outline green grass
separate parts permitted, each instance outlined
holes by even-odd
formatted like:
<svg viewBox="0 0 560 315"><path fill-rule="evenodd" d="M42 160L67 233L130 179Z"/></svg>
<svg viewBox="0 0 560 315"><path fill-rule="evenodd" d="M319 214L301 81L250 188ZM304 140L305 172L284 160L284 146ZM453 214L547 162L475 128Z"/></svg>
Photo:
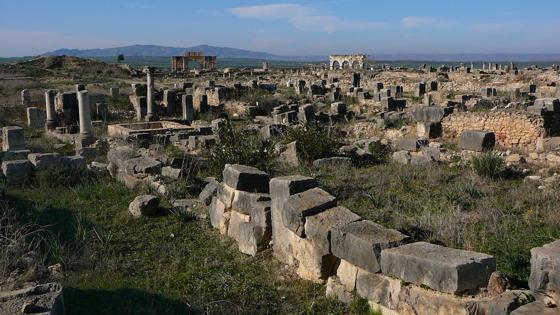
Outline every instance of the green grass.
<svg viewBox="0 0 560 315"><path fill-rule="evenodd" d="M44 248L47 264L62 263L65 269L63 283L67 314L167 314L190 313L301 313L309 309L326 310L335 314L344 314L346 310L342 304L324 297L324 288L292 277L271 256L270 249L253 258L239 253L236 244L228 238L220 236L206 221L181 220L177 215L163 215L149 218L133 219L127 211L129 202L137 195L121 185L109 179L73 187L49 187L9 189L6 198L7 203L17 211L19 221L34 222L46 227Z"/></svg>
<svg viewBox="0 0 560 315"><path fill-rule="evenodd" d="M478 176L472 169L465 167L450 168L446 165L414 166L389 163L363 168L312 173L308 169L307 175L317 176L323 188L336 196L341 204L363 217L386 226L400 230L410 235L415 241L423 240L437 243L452 247L488 253L496 257L499 269L521 282L527 280L530 268L530 249L560 238L560 214L557 205L560 201L560 194L557 185L549 190L538 189L537 185L524 182L518 179L490 178Z"/></svg>

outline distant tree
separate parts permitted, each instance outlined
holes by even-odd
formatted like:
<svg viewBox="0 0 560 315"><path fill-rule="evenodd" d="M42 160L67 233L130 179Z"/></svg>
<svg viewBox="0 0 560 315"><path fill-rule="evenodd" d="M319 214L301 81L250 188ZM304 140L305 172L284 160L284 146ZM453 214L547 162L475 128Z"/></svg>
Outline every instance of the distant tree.
<svg viewBox="0 0 560 315"><path fill-rule="evenodd" d="M125 59L123 54L119 54L117 58L118 63L121 63Z"/></svg>

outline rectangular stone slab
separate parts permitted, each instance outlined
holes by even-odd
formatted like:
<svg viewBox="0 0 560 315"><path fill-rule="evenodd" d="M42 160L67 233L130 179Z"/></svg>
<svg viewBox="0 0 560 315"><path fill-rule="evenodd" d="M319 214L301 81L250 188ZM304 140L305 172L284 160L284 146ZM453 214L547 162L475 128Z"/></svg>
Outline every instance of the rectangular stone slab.
<svg viewBox="0 0 560 315"><path fill-rule="evenodd" d="M224 183L233 188L239 190L251 192L268 193L269 191L269 181L270 179L268 174L253 167L235 164L226 164L226 165L223 171L223 179Z"/></svg>
<svg viewBox="0 0 560 315"><path fill-rule="evenodd" d="M305 221L306 217L319 213L336 205L335 197L320 188L315 188L290 196L284 204L282 214L284 226L301 237L305 235L304 231Z"/></svg>
<svg viewBox="0 0 560 315"><path fill-rule="evenodd" d="M450 248L423 242L418 242L384 250L381 254L381 269L384 274L400 278L404 281L427 286L438 291L455 294L486 287L490 276L496 269L496 262L494 257L481 253Z"/></svg>
<svg viewBox="0 0 560 315"><path fill-rule="evenodd" d="M529 288L532 290L560 290L560 239L554 242L546 244L541 247L531 248L531 272L529 280Z"/></svg>
<svg viewBox="0 0 560 315"><path fill-rule="evenodd" d="M351 222L359 220L361 216L359 216L343 206L338 206L326 210L318 214L306 218L305 227L305 231L306 237L313 241L317 246L322 248L326 252L330 253L330 232L333 227L337 226L341 226Z"/></svg>
<svg viewBox="0 0 560 315"><path fill-rule="evenodd" d="M356 266L373 273L381 271L380 262L380 258L382 250L388 248L401 245L408 237L396 230L388 229L371 221L365 220L348 223L346 225L334 227L331 231L331 248L332 254L351 263Z"/></svg>

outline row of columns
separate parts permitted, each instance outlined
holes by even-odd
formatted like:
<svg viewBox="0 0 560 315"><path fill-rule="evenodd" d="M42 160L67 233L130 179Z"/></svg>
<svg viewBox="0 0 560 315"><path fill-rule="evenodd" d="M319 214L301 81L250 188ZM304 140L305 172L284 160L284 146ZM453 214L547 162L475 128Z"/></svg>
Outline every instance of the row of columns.
<svg viewBox="0 0 560 315"><path fill-rule="evenodd" d="M93 127L91 119L90 106L89 95L87 90L77 91L78 106L80 134L82 138L93 138ZM45 92L46 108L46 121L45 128L48 130L54 130L57 125L57 121L55 109L55 100L57 92L56 90L48 90Z"/></svg>

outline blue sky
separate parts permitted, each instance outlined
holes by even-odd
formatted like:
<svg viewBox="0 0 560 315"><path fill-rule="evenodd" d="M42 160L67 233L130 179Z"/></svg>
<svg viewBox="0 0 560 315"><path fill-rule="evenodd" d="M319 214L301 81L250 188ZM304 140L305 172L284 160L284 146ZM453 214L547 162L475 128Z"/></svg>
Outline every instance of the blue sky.
<svg viewBox="0 0 560 315"><path fill-rule="evenodd" d="M438 0L360 1L356 0L310 1L181 0L93 0L89 1L69 0L0 0L0 56L33 55L60 48L104 48L137 44L152 44L184 47L202 44L232 47L288 55L308 55L361 52L371 54L400 53L560 53L560 1L556 0L469 0Z"/></svg>

